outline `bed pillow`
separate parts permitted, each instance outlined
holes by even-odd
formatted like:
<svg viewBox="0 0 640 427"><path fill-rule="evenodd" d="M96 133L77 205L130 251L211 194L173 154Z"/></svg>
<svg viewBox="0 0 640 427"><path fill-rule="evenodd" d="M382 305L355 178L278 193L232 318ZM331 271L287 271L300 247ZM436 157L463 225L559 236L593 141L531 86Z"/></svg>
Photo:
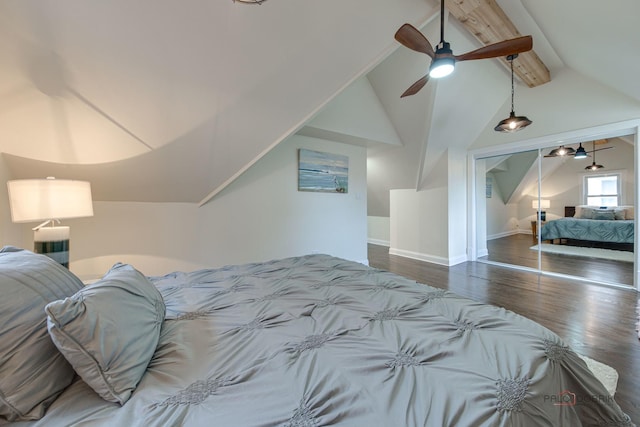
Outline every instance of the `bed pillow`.
<svg viewBox="0 0 640 427"><path fill-rule="evenodd" d="M588 207L583 207L580 212L581 212L579 218L584 219L593 219L594 212L596 209Z"/></svg>
<svg viewBox="0 0 640 427"><path fill-rule="evenodd" d="M582 218L582 210L584 207L588 207L585 205L579 205L575 206L575 211L573 217L576 218Z"/></svg>
<svg viewBox="0 0 640 427"><path fill-rule="evenodd" d="M0 250L0 418L10 421L37 420L43 416L47 408L72 381L75 376L73 369L57 349L47 334L47 324L44 309L48 303L74 294L83 287L82 282L65 267L46 256L8 246Z"/></svg>
<svg viewBox="0 0 640 427"><path fill-rule="evenodd" d="M608 210L601 209L597 210L594 210L592 219L597 220L615 220L615 215L613 210Z"/></svg>
<svg viewBox="0 0 640 427"><path fill-rule="evenodd" d="M615 208L614 211L615 220L623 220L627 219L626 216L626 209L622 207L617 207L619 208Z"/></svg>
<svg viewBox="0 0 640 427"><path fill-rule="evenodd" d="M632 220L635 218L634 211L634 206L623 206L621 207L625 209L625 218L628 220Z"/></svg>
<svg viewBox="0 0 640 427"><path fill-rule="evenodd" d="M50 303L46 307L48 329L54 343L84 381L105 400L125 404L143 376L157 346L161 328L165 315L165 306L161 294L145 276L130 265L118 263L100 280L84 288L71 297Z"/></svg>

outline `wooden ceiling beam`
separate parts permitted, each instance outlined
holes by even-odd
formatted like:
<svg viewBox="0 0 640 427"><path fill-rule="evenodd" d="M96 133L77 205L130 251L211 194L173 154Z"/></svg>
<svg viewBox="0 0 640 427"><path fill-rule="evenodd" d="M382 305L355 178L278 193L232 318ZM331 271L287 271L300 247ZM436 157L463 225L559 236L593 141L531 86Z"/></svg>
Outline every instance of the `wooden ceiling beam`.
<svg viewBox="0 0 640 427"><path fill-rule="evenodd" d="M478 40L484 45L490 44L522 36L508 17L500 7L495 0L445 0L445 6L454 17ZM535 87L551 81L549 70L538 56L533 49L531 51L519 54L518 58L514 62L514 73L526 84L530 87ZM506 58L500 58L501 63L510 70L510 65Z"/></svg>

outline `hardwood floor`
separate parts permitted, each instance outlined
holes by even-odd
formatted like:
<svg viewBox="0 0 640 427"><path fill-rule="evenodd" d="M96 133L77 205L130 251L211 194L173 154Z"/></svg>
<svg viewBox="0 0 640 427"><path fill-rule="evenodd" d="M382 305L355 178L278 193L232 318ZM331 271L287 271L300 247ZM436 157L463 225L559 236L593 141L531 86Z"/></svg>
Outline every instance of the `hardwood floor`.
<svg viewBox="0 0 640 427"><path fill-rule="evenodd" d="M557 273L567 274L591 280L633 286L633 263L621 261L581 257L562 254L552 254L542 252L542 270ZM533 268L538 268L537 252L529 248L534 244L531 235L518 234L497 239L489 240L487 244L489 255L482 259Z"/></svg>
<svg viewBox="0 0 640 427"><path fill-rule="evenodd" d="M615 400L634 422L640 423L640 341L635 331L637 291L604 286L573 280L562 279L476 262L468 262L450 267L442 266L388 254L388 247L368 245L368 258L371 266L392 272L435 287L443 288L478 301L503 307L536 321L559 335L577 352L613 367L619 372L619 379Z"/></svg>

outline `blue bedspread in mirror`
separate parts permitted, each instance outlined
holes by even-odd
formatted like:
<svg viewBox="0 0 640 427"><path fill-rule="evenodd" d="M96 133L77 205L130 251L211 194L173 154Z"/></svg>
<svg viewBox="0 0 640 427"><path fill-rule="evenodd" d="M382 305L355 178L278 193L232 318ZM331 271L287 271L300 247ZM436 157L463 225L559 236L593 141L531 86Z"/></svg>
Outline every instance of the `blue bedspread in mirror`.
<svg viewBox="0 0 640 427"><path fill-rule="evenodd" d="M571 218L560 218L560 219L548 221L542 226L540 234L542 240L565 239L570 239L599 242L616 243L634 243L634 220L598 220Z"/></svg>

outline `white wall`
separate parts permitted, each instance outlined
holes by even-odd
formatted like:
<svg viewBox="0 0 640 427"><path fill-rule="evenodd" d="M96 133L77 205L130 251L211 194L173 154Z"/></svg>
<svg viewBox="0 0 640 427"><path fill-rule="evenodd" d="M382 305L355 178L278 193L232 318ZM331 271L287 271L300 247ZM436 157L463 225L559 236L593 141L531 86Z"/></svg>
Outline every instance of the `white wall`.
<svg viewBox="0 0 640 427"><path fill-rule="evenodd" d="M446 186L420 191L410 189L406 190L390 190L391 213L390 236L391 240L390 253L393 254L449 266L448 251L448 222L448 213L447 190Z"/></svg>
<svg viewBox="0 0 640 427"><path fill-rule="evenodd" d="M200 218L200 262L218 265L241 262L256 261L315 252L325 253L356 261L367 262L366 163L366 148L296 135L279 145L208 204L202 208L203 214ZM304 192L297 191L297 148L306 148L349 156L349 186L347 194Z"/></svg>
<svg viewBox="0 0 640 427"><path fill-rule="evenodd" d="M390 217L368 216L367 221L368 225L368 229L367 234L369 243L379 245L386 246L390 246Z"/></svg>
<svg viewBox="0 0 640 427"><path fill-rule="evenodd" d="M204 207L184 203L94 202L94 217L63 221L71 227L71 269L85 280L99 277L116 261L131 263L148 275L160 275L177 270L188 270L307 254L313 252L326 253L356 261L367 262L366 179L366 148L299 136L293 136L271 151ZM347 194L299 192L297 186L298 150L302 147L349 156L349 189ZM24 247L31 248L30 225L18 226ZM8 215L5 190L3 196L2 215Z"/></svg>
<svg viewBox="0 0 640 427"><path fill-rule="evenodd" d="M486 235L489 240L506 236L518 233L521 228L518 221L518 203L513 203L505 204L502 196L500 192L500 187L493 182L491 198L487 198L485 193L482 194L486 204ZM490 173L486 175L493 179L493 174ZM485 183L481 181L481 185L485 185Z"/></svg>
<svg viewBox="0 0 640 427"><path fill-rule="evenodd" d="M4 157L0 157L0 182L3 184L0 187L0 247L8 245L22 247L25 242L25 237L29 230L22 226L12 223L8 199L8 191L5 183L10 179L4 160ZM28 247L30 250L33 246L32 242Z"/></svg>
<svg viewBox="0 0 640 427"><path fill-rule="evenodd" d="M447 169L448 175L447 195L448 213L448 249L447 257L449 266L467 261L467 194L463 191L458 191L458 188L466 188L467 182L467 163L466 150L451 148L447 150L448 167Z"/></svg>
<svg viewBox="0 0 640 427"><path fill-rule="evenodd" d="M432 179L430 187L419 191L411 189L390 191L390 253L444 265L453 265L467 260L467 194L459 189L465 189L467 184L467 153L459 149L449 149L444 154L436 169L431 173Z"/></svg>

